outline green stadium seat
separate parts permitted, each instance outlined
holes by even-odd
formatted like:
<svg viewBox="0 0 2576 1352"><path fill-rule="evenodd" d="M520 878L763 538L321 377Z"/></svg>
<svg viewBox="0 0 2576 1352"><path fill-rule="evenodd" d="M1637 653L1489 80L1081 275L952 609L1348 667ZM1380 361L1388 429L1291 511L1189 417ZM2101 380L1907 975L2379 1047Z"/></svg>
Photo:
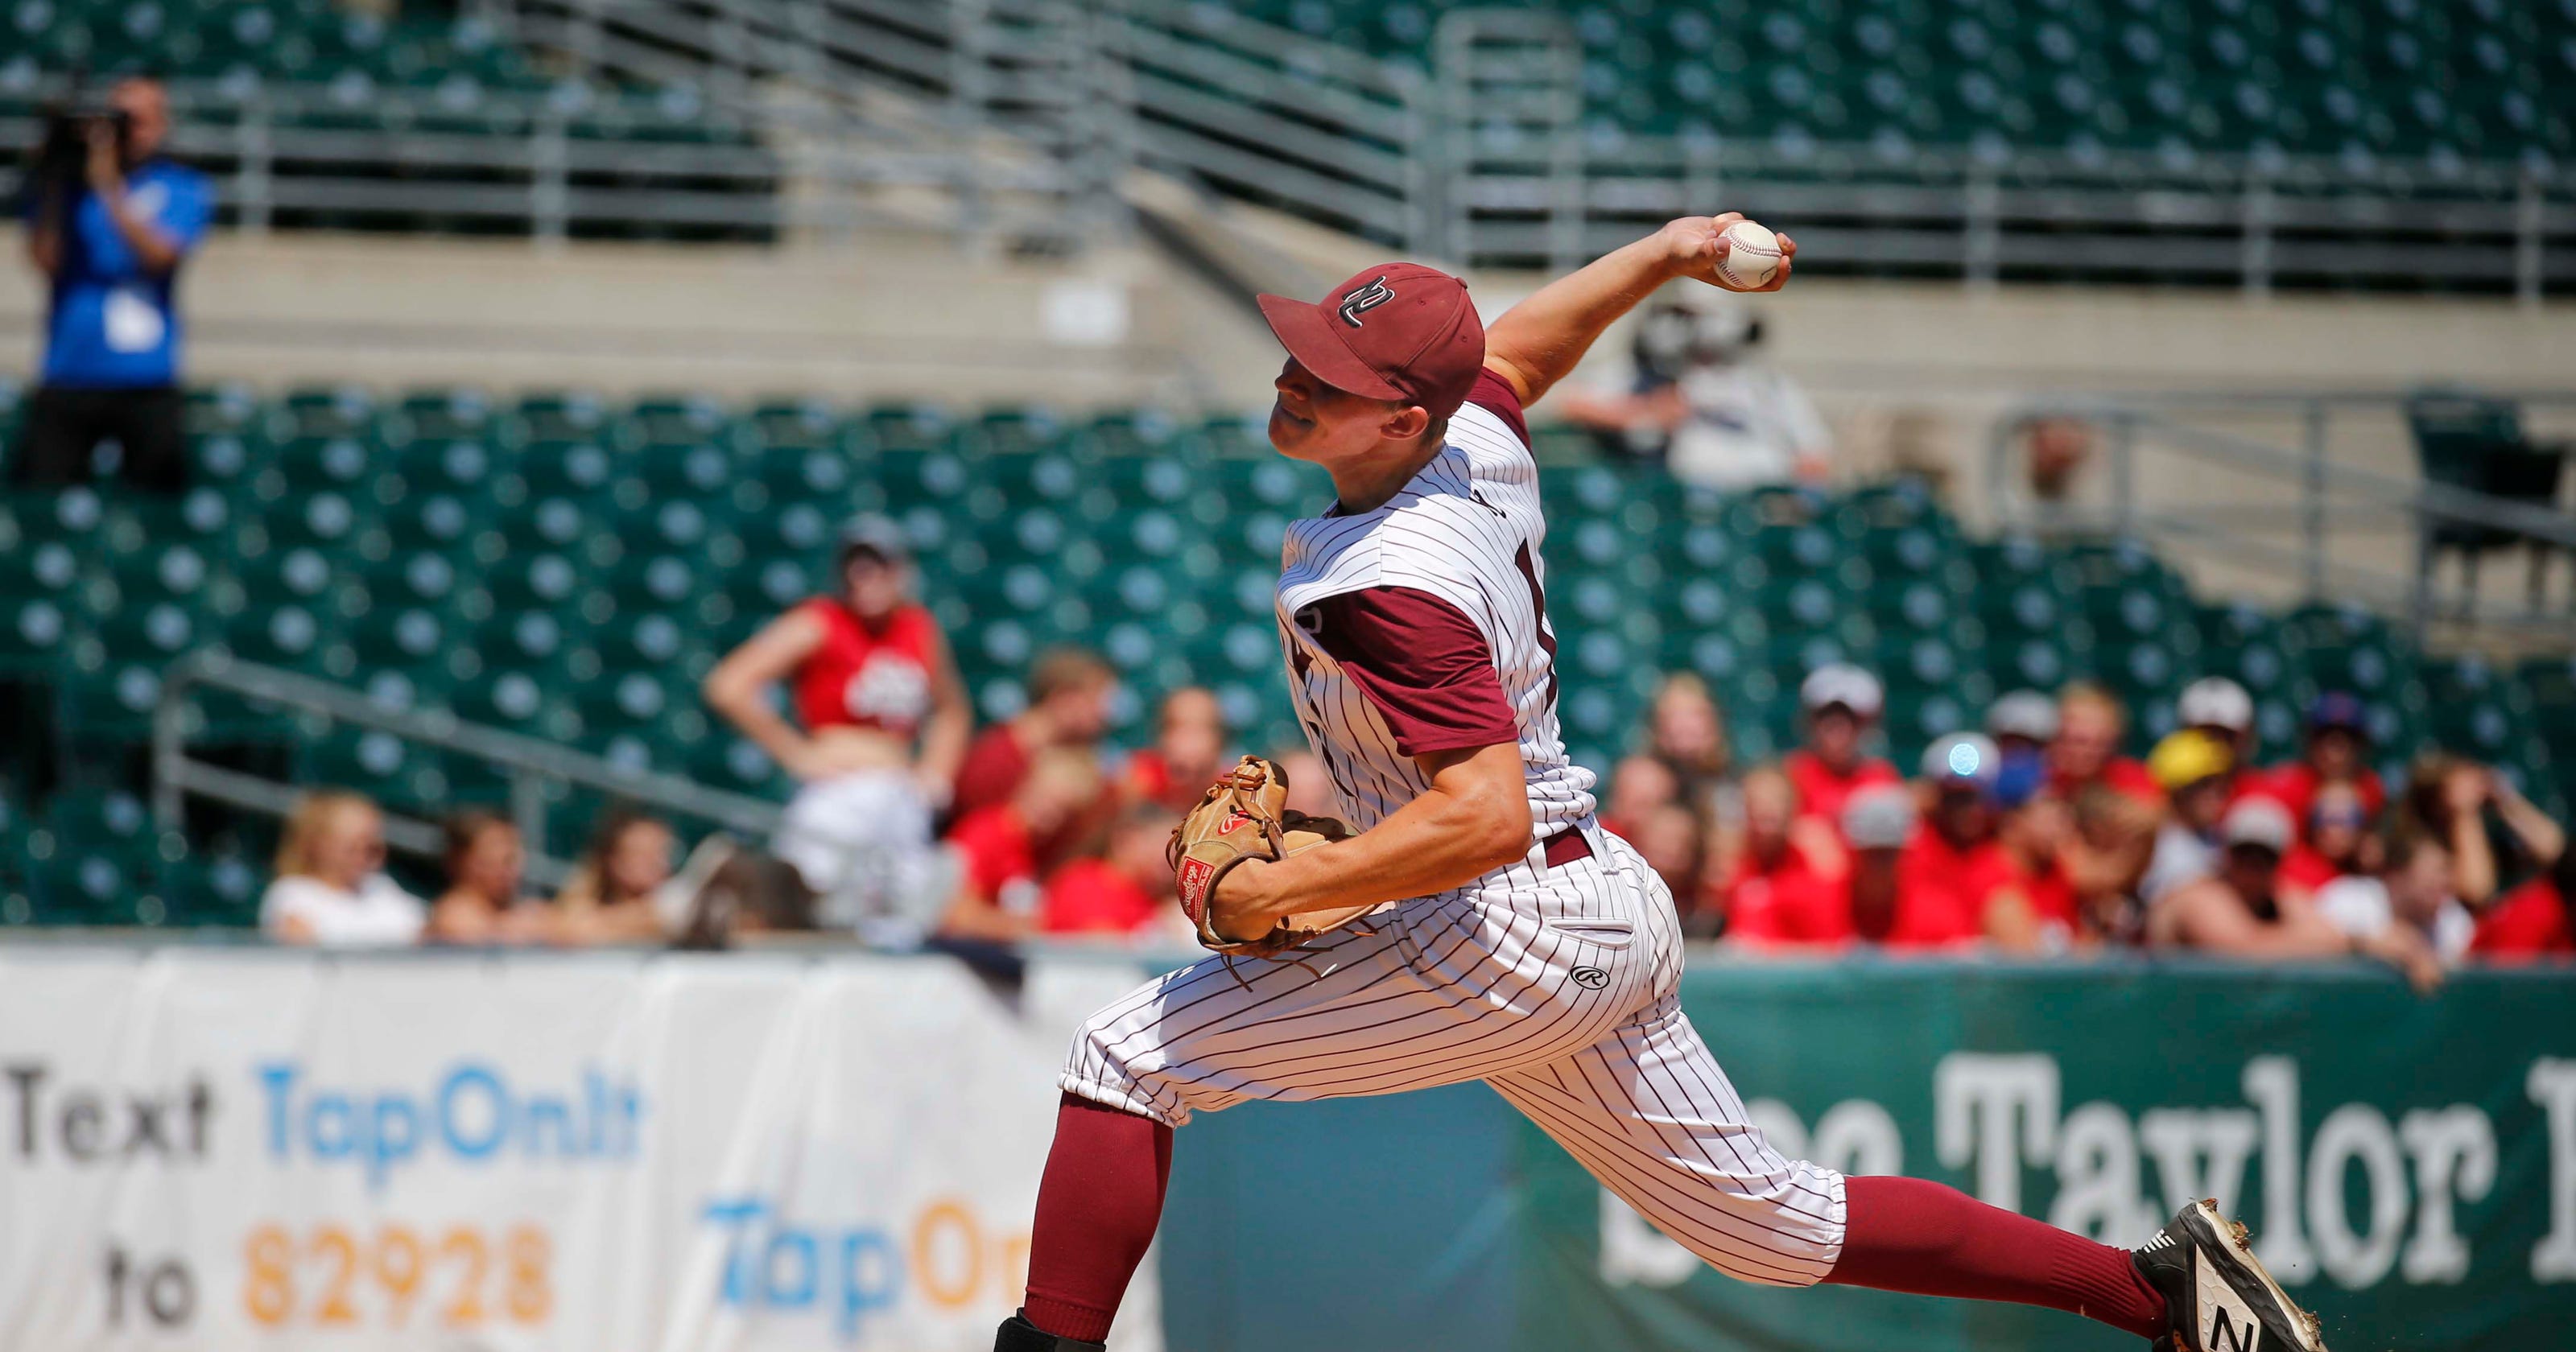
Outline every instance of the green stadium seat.
<svg viewBox="0 0 2576 1352"><path fill-rule="evenodd" d="M191 482L233 493L251 495L254 478L274 465L275 451L264 436L256 428L211 432L192 439L189 456Z"/></svg>
<svg viewBox="0 0 2576 1352"><path fill-rule="evenodd" d="M325 490L291 495L244 522L240 529L240 546L245 556L307 548L342 553L353 551L363 556L389 546L379 540L372 508L364 499L341 491Z"/></svg>
<svg viewBox="0 0 2576 1352"><path fill-rule="evenodd" d="M459 442L512 444L525 437L524 425L496 409L484 391L471 386L445 389L419 390L405 394L395 412L400 442L455 443Z"/></svg>
<svg viewBox="0 0 2576 1352"><path fill-rule="evenodd" d="M465 626L444 609L416 604L377 604L349 623L348 639L361 665L369 669L386 667L404 669L434 665L453 644L463 639Z"/></svg>
<svg viewBox="0 0 2576 1352"><path fill-rule="evenodd" d="M609 451L593 441L557 442L535 442L519 458L513 483L496 486L496 494L505 506L516 507L531 499L561 498L580 501L606 494L614 477L614 459Z"/></svg>
<svg viewBox="0 0 2576 1352"><path fill-rule="evenodd" d="M729 450L734 449L736 434L741 430L729 408L716 398L701 394L664 394L638 399L626 416L640 431L645 444L666 447L706 446Z"/></svg>
<svg viewBox="0 0 2576 1352"><path fill-rule="evenodd" d="M591 442L601 435L609 421L607 405L595 396L578 392L530 394L520 400L516 412L532 444L562 445Z"/></svg>
<svg viewBox="0 0 2576 1352"><path fill-rule="evenodd" d="M688 767L691 777L710 786L760 797L782 800L792 791L793 783L757 745L730 733L711 736L697 748Z"/></svg>
<svg viewBox="0 0 2576 1352"><path fill-rule="evenodd" d="M891 403L875 406L864 416L863 423L881 454L903 453L916 457L951 449L955 428L953 415L937 405L913 403Z"/></svg>
<svg viewBox="0 0 2576 1352"><path fill-rule="evenodd" d="M396 811L440 813L451 796L451 787L443 755L438 749L377 729L335 723L323 734L298 742L293 773L299 782L358 791Z"/></svg>
<svg viewBox="0 0 2576 1352"><path fill-rule="evenodd" d="M765 456L770 451L834 451L845 460L874 452L873 441L867 438L865 423L845 423L833 407L817 399L778 399L763 402L754 409L750 423Z"/></svg>
<svg viewBox="0 0 2576 1352"><path fill-rule="evenodd" d="M356 676L356 653L341 639L339 615L319 605L289 601L252 605L226 618L223 645L240 660L343 681Z"/></svg>
<svg viewBox="0 0 2576 1352"><path fill-rule="evenodd" d="M361 438L373 434L377 412L376 396L360 385L325 388L303 388L290 391L282 403L283 431L287 439Z"/></svg>
<svg viewBox="0 0 2576 1352"><path fill-rule="evenodd" d="M262 872L241 856L225 854L203 856L192 855L157 869L157 892L166 908L166 924L173 926L235 928L256 927L262 882Z"/></svg>

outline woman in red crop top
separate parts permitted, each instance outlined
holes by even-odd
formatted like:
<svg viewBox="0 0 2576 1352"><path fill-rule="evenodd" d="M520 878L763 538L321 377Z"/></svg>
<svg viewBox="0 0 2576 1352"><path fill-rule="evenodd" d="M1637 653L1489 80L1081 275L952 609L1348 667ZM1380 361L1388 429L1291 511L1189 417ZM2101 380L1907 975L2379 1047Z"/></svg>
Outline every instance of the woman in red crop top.
<svg viewBox="0 0 2576 1352"><path fill-rule="evenodd" d="M911 597L914 578L908 543L898 524L869 514L844 527L839 556L840 596L811 598L775 619L728 655L703 682L706 702L801 782L771 848L815 892L818 920L828 925L890 923L897 932L911 930L914 886L935 890L931 818L945 804L971 729L970 705L944 639L930 613ZM788 684L796 723L780 715L766 698L770 686ZM919 936L889 932L889 941Z"/></svg>

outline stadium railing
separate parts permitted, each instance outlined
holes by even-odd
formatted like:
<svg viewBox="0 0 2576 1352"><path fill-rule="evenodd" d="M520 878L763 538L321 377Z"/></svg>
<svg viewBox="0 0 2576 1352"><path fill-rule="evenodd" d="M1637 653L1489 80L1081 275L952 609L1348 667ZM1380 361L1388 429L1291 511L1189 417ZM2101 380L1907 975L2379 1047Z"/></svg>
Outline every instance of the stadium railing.
<svg viewBox="0 0 2576 1352"><path fill-rule="evenodd" d="M2333 452L2334 426L2372 415L2395 420L2432 392L2346 391L2268 396L2246 393L2039 399L2020 404L1995 421L1988 439L1987 509L2005 527L2048 531L2101 530L2221 557L2238 566L2295 580L2298 593L2314 604L2332 597L2356 599L2408 620L2419 645L2436 622L2456 626L2468 642L2563 642L2569 616L2503 601L2480 601L2465 583L2456 590L2436 587L2431 558L2438 527L2473 527L2497 539L2576 552L2576 513L2422 477L2391 474L2341 462ZM2096 427L2107 460L2107 501L2100 506L2039 501L2018 490L2013 461L2026 428L2051 418L2072 420ZM2140 486L2160 460L2186 461L2285 489L2296 509L2285 513L2278 494L2163 502ZM2300 444L2291 448L2207 425L2205 419L2230 412L2293 421L2303 430ZM2372 552L2393 566L2375 566L2334 548L2337 530L2350 534L2403 534L2404 546ZM2483 397L2522 407L2576 411L2576 391L2481 392Z"/></svg>
<svg viewBox="0 0 2576 1352"><path fill-rule="evenodd" d="M2277 285L2363 284L2508 292L2530 303L2576 279L2576 186L2533 165L2388 156L2366 164L2287 154L1832 142L1799 135L1737 140L1604 130L1585 121L1578 46L1561 17L1534 10L1460 9L1440 18L1430 70L1185 0L1115 0L1077 7L1050 0L812 0L776 7L745 0L494 0L500 20L521 38L599 72L746 90L770 79L818 84L846 103L866 91L922 102L948 126L1012 136L1072 170L1074 199L1103 221L1118 213L1100 202L1127 166L1157 170L1416 254L1479 265L1564 267L1616 246L1655 222L1720 202L1798 231L1818 269L1893 275L2193 282L2265 292Z"/></svg>
<svg viewBox="0 0 2576 1352"><path fill-rule="evenodd" d="M356 690L205 650L176 659L167 669L152 722L153 810L162 830L182 830L185 798L195 796L274 817L289 816L306 787L189 757L189 699L201 688L223 691L262 704L296 710L484 761L502 771L509 784L509 812L529 847L527 871L532 882L551 887L565 882L573 865L547 852L548 783L591 789L625 803L652 808L766 839L777 827L781 810L771 802L704 786L676 776L627 767L565 746L463 721L448 711L393 708ZM388 811L385 820L386 842L395 849L435 859L444 849L438 824Z"/></svg>

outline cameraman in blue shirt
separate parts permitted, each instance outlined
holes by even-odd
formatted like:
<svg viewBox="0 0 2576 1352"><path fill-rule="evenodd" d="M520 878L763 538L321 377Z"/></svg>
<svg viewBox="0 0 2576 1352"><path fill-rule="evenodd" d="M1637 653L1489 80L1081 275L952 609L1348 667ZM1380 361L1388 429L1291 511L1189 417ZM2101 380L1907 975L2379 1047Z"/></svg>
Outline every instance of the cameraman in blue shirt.
<svg viewBox="0 0 2576 1352"><path fill-rule="evenodd" d="M29 259L52 284L41 382L29 401L12 465L15 482L33 487L87 481L95 448L111 438L123 447L123 477L138 488L175 493L185 486L185 402L178 386L179 328L173 289L180 264L204 236L215 201L206 177L158 156L170 125L168 94L158 81L136 75L121 80L110 90L107 115L82 122L78 167L32 185L27 237Z"/></svg>

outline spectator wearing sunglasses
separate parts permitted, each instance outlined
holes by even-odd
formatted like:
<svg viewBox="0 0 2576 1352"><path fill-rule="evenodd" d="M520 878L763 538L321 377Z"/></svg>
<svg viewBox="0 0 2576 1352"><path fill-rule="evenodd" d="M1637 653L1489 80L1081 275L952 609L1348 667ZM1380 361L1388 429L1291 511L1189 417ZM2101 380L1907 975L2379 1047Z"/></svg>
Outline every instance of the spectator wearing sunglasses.
<svg viewBox="0 0 2576 1352"><path fill-rule="evenodd" d="M306 794L288 820L275 863L275 876L261 898L261 929L272 939L281 943L327 947L384 947L417 944L427 923L427 907L382 872L386 853L382 815L369 798L343 790Z"/></svg>

